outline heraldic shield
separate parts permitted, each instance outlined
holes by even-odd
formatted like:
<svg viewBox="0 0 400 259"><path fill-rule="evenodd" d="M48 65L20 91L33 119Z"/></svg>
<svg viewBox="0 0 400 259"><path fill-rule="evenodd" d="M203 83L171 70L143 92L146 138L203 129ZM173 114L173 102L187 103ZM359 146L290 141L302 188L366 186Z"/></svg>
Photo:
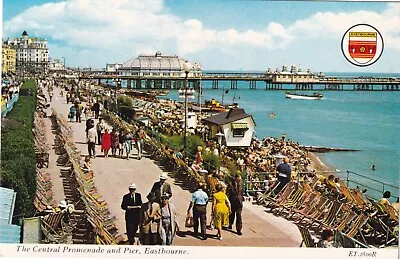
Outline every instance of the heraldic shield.
<svg viewBox="0 0 400 259"><path fill-rule="evenodd" d="M349 39L348 50L350 55L354 61L360 64L364 64L367 63L373 59L376 53L377 47L377 32L349 32Z"/></svg>

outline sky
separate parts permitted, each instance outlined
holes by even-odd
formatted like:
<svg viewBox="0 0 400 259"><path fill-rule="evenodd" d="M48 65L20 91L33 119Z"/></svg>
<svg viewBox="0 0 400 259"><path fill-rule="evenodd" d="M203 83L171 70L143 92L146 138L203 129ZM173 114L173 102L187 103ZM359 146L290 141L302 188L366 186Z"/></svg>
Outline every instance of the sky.
<svg viewBox="0 0 400 259"><path fill-rule="evenodd" d="M296 65L304 69L310 68L315 72L382 72L391 73L400 72L396 63L400 58L400 3L390 2L334 2L215 0L66 0L3 0L2 27L2 39L20 37L25 29L31 37L42 37L47 39L51 58L56 59L65 57L66 66L102 68L108 63L122 63L141 54L153 54L157 51L170 55L177 55L192 62L202 64L204 70L224 70L265 71L269 66L273 69L286 65ZM343 57L341 49L341 39L348 28L358 23L367 23L378 29L382 35L385 46L383 54L377 62L368 67L358 67L351 64Z"/></svg>

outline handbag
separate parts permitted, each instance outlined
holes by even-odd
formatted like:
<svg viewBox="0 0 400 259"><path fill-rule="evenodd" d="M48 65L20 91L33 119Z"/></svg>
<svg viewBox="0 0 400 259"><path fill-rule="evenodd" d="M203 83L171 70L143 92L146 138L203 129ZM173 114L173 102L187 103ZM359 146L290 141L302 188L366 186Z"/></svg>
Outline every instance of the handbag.
<svg viewBox="0 0 400 259"><path fill-rule="evenodd" d="M185 225L185 227L188 228L190 228L194 226L194 223L193 216L189 214L186 216Z"/></svg>

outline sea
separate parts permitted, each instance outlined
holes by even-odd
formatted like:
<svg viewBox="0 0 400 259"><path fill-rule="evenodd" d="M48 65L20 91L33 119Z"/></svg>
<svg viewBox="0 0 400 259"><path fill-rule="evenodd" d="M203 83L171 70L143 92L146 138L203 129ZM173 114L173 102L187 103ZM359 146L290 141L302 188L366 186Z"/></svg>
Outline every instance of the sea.
<svg viewBox="0 0 400 259"><path fill-rule="evenodd" d="M383 191L389 190L393 195L392 201L399 196L400 146L400 92L390 91L321 91L324 97L322 100L295 100L285 99L285 91L265 90L265 82L257 82L257 90L249 90L249 82L238 82L238 90L230 90L230 81L219 81L219 89L212 89L210 81L202 81L202 102L213 98L220 102L224 99L224 104L238 103L240 107L253 116L256 124L256 137L260 139L267 137L281 137L284 132L286 138L304 145L310 145L360 150L356 152L333 152L318 154L322 162L336 170L338 175L343 179L349 179L350 188L357 186L361 189L366 189L369 196L379 200ZM400 74L342 73L324 73L328 76L400 77ZM162 97L175 100L181 101L177 90L170 90L169 94ZM274 118L269 117L269 113L276 113ZM196 92L195 101L199 97ZM375 164L375 170L370 169Z"/></svg>

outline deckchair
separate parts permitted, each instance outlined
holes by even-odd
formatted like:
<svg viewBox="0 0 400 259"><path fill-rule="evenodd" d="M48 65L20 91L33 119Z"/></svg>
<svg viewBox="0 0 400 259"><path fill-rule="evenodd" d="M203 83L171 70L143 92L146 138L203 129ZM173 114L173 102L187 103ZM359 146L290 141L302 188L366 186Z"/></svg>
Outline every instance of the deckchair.
<svg viewBox="0 0 400 259"><path fill-rule="evenodd" d="M312 209L313 209L318 202L319 198L317 194L315 193L309 193L311 194L306 194L304 198L304 202L302 203L301 207L293 208L293 210L291 210L291 215L290 213L287 217L287 219L291 219L293 217L297 215L295 214L301 214L306 215Z"/></svg>
<svg viewBox="0 0 400 259"><path fill-rule="evenodd" d="M299 221L299 224L302 224L303 220L307 220L309 221L304 224L307 226L312 224L314 220L319 219L324 216L325 213L330 209L332 205L332 201L331 201L325 197L321 196L320 199L320 201L317 206L314 210L312 210Z"/></svg>
<svg viewBox="0 0 400 259"><path fill-rule="evenodd" d="M303 247L304 244L304 247L316 247L316 244L311 235L308 229L297 225L298 228L300 232L302 237L302 241L300 245L300 247Z"/></svg>
<svg viewBox="0 0 400 259"><path fill-rule="evenodd" d="M349 211L345 216L335 228L338 231L343 232L343 231L350 223L356 216L357 214L353 211Z"/></svg>
<svg viewBox="0 0 400 259"><path fill-rule="evenodd" d="M272 205L280 203L288 198L290 195L295 189L295 184L294 182L290 182L276 195L277 196L265 198L267 199L265 200L270 202L264 204L265 207L269 207Z"/></svg>
<svg viewBox="0 0 400 259"><path fill-rule="evenodd" d="M346 232L344 233L348 236L353 238L360 230L363 225L367 222L368 218L368 216L361 212L359 216L356 219L350 229Z"/></svg>
<svg viewBox="0 0 400 259"><path fill-rule="evenodd" d="M300 207L303 201L303 198L305 194L305 190L300 187L298 187L298 189L291 194L288 198L289 199L284 200L282 203L278 204L277 203L278 207L272 211L278 215L284 211L284 210L288 210L288 214L290 214L294 207ZM280 210L278 209L281 208Z"/></svg>
<svg viewBox="0 0 400 259"><path fill-rule="evenodd" d="M275 192L276 189L280 183L278 180L277 180L272 188L267 191L263 193L258 194L256 202L260 205L264 205L266 202L266 200L270 200L268 199L275 197L277 194Z"/></svg>
<svg viewBox="0 0 400 259"><path fill-rule="evenodd" d="M317 211L321 210L321 208L325 206L325 205L328 201L325 197L321 196L320 196L316 199L316 203L314 202L311 204L309 209L299 210L295 213L299 214L299 219L294 223L298 224L302 224L301 223L305 218L310 216L317 212Z"/></svg>
<svg viewBox="0 0 400 259"><path fill-rule="evenodd" d="M323 226L326 228L331 226L335 220L341 209L342 205L341 203L337 201L333 201L333 203L329 210L329 212L327 212L322 220L315 219L311 224L312 226L315 222L316 223L318 228L321 226Z"/></svg>

